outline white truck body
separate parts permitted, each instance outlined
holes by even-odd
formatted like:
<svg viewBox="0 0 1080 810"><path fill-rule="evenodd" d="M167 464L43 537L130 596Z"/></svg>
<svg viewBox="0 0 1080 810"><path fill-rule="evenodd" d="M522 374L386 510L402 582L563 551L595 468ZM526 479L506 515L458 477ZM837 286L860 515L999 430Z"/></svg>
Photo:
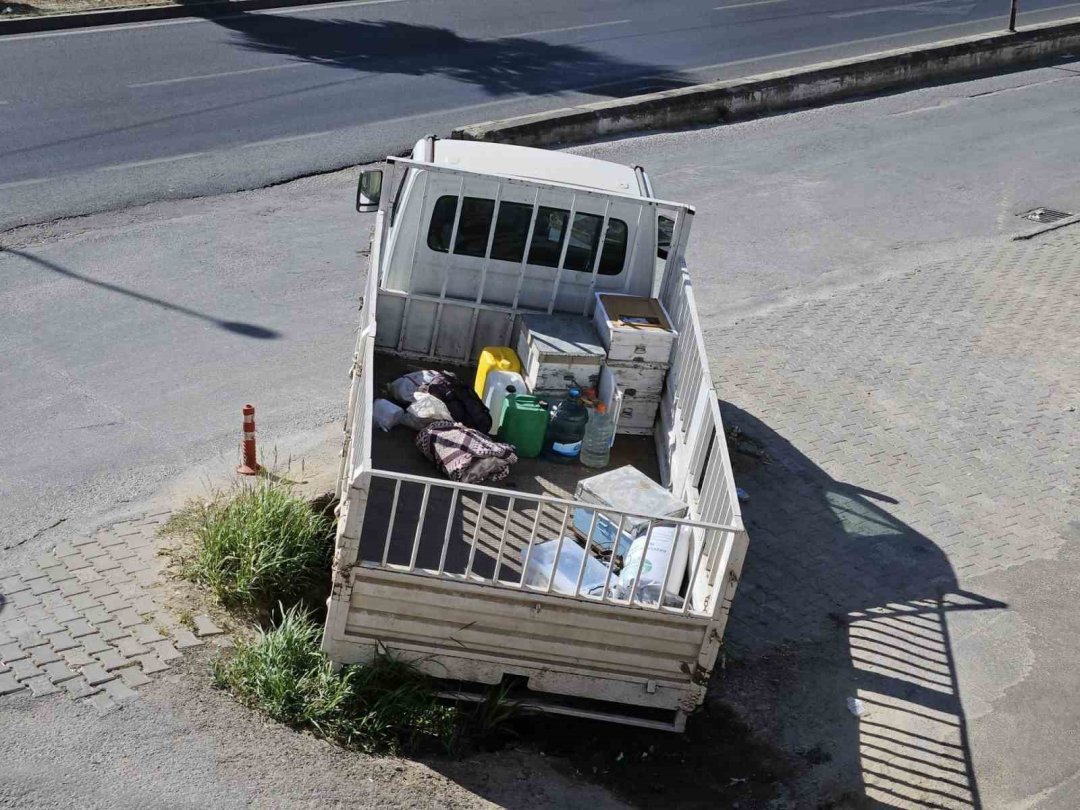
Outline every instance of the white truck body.
<svg viewBox="0 0 1080 810"><path fill-rule="evenodd" d="M358 663L386 653L410 660L460 697L476 696L470 685L492 685L511 677L529 690L525 704L552 711L677 730L705 698L747 543L684 255L694 211L690 206L654 199L643 170L560 153L506 146L425 138L408 159L390 158L375 223L350 388L339 489L339 522L323 648L335 663ZM672 494L689 505L689 516L680 522L644 514L658 525L678 523L692 539L683 594L676 604L570 591L573 596L525 583L522 571L538 542L564 536L579 502L551 491L464 484L401 467L403 452L379 450L386 434L374 436L371 415L378 363L414 361L411 368L474 364L483 346L510 345L516 317L525 312L568 313L591 317L597 291L659 297L678 334L654 430L654 441L629 439L655 451L656 475ZM545 255L534 248L559 221L572 226L560 249ZM673 228L665 259L657 259L661 216ZM514 217L528 232L522 247L507 236ZM578 222L592 228L592 249L574 230ZM603 509L614 522L632 513ZM476 232L477 211L489 232Z"/></svg>

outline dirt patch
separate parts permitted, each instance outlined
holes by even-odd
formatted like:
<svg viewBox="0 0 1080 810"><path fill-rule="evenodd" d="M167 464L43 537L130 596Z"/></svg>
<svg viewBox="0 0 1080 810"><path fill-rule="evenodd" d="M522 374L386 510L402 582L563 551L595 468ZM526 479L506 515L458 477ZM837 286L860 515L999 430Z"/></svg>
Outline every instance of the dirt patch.
<svg viewBox="0 0 1080 810"><path fill-rule="evenodd" d="M204 650L186 659L173 675L147 695L147 703L167 713L197 737L213 746L217 781L238 784L244 796L258 806L350 806L438 808L574 808L606 810L626 807L600 787L575 777L562 760L541 755L529 746L479 753L455 759L437 758L413 759L355 753L265 719L258 713L238 705L227 693L212 686L209 673L214 651Z"/></svg>
<svg viewBox="0 0 1080 810"><path fill-rule="evenodd" d="M41 13L37 7L33 5L21 3L5 3L0 6L0 19L7 17L25 16L34 15Z"/></svg>
<svg viewBox="0 0 1080 810"><path fill-rule="evenodd" d="M23 3L0 3L0 20L22 17L109 10L114 9L153 6L177 6L181 3L148 3L142 0L35 0L33 4Z"/></svg>
<svg viewBox="0 0 1080 810"><path fill-rule="evenodd" d="M146 0L36 0L32 3L4 2L0 1L0 20L22 17L80 13L134 8L155 7L197 6L202 4L195 2L146 2Z"/></svg>

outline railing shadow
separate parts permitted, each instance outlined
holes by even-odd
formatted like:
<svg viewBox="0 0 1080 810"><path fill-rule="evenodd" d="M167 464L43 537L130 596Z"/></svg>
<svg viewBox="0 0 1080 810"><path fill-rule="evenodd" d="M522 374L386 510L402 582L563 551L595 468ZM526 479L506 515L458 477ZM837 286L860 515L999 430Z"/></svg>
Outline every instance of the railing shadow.
<svg viewBox="0 0 1080 810"><path fill-rule="evenodd" d="M743 512L751 542L726 637L730 658L727 676L715 680L713 695L736 706L752 726L805 756L808 779L823 793L813 800L839 802L838 806L981 808L981 804L948 625L949 612L1000 609L1006 605L961 590L948 559L932 540L891 515L883 506L897 504L895 499L836 480L758 418L721 401L724 422L753 440L758 452L733 454L736 480L752 497Z"/></svg>

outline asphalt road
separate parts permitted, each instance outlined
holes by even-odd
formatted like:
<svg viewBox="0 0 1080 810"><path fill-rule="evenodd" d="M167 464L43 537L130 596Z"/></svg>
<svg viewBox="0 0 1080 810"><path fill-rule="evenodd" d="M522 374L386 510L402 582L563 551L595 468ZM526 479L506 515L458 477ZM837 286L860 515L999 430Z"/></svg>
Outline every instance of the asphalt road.
<svg viewBox="0 0 1080 810"><path fill-rule="evenodd" d="M166 198L179 198L251 188L378 158L406 146L426 131L445 133L455 125L718 78L727 78L1003 28L1008 0L674 0L665 3L625 0L475 3L470 0L363 0L292 9L4 37L0 46L0 229ZM1021 0L1021 25L1067 17L1080 11L1080 2Z"/></svg>

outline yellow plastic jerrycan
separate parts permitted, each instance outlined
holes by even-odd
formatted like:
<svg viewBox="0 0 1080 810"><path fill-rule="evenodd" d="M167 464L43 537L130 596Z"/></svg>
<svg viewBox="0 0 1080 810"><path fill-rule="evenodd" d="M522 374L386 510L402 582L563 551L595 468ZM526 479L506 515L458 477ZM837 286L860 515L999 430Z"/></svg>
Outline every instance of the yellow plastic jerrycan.
<svg viewBox="0 0 1080 810"><path fill-rule="evenodd" d="M481 399L484 397L484 391L485 383L488 373L493 370L511 371L520 373L521 365L518 357L512 348L503 346L490 346L483 348L479 358L477 371L474 384L474 390Z"/></svg>

